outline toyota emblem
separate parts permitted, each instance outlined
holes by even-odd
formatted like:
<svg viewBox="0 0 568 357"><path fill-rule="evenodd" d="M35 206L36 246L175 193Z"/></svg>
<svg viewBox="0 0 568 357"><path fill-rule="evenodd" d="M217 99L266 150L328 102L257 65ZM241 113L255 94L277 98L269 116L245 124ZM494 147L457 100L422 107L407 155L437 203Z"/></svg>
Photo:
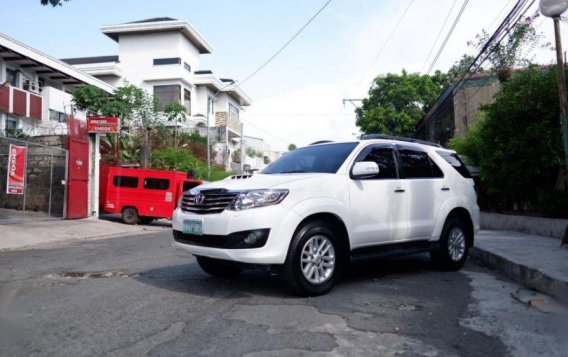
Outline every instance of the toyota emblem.
<svg viewBox="0 0 568 357"><path fill-rule="evenodd" d="M195 196L195 202L197 205L201 205L205 200L205 195L204 195L200 193Z"/></svg>

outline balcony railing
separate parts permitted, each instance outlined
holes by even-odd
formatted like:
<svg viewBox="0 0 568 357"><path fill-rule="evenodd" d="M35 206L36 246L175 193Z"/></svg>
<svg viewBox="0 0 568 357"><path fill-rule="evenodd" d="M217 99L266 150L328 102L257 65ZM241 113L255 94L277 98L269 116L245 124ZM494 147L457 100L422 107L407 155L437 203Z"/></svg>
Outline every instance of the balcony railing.
<svg viewBox="0 0 568 357"><path fill-rule="evenodd" d="M4 87L0 87L0 109L10 114L22 117L26 117L41 120L42 118L42 103L43 99L42 96L17 88L10 86L6 86Z"/></svg>

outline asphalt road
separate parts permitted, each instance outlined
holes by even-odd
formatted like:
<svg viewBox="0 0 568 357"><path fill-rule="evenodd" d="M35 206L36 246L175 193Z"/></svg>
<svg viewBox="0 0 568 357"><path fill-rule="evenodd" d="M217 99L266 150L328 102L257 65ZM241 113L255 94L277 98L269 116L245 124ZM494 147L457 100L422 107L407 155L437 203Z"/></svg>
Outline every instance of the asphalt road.
<svg viewBox="0 0 568 357"><path fill-rule="evenodd" d="M289 295L277 278L264 271L251 271L232 281L219 280L208 276L200 270L194 258L173 250L170 244L170 232L165 232L53 246L46 249L26 250L0 253L0 356L54 355L61 356L133 355L285 356L308 355L396 356L568 356L562 320L521 303L510 296L520 287L469 261L461 272L438 272L430 268L427 255L416 255L401 259L383 260L353 267L349 275L328 295L315 298L298 298Z"/></svg>

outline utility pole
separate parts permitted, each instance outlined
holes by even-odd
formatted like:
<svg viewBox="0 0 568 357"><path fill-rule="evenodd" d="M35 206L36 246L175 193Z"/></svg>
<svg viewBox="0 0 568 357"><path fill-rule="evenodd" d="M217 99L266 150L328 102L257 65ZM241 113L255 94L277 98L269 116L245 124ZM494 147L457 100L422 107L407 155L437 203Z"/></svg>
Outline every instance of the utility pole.
<svg viewBox="0 0 568 357"><path fill-rule="evenodd" d="M355 103L355 102L359 102L362 103L363 99L353 98L345 98L342 100L344 108L347 101L348 102L352 104L355 108L359 108L358 107Z"/></svg>
<svg viewBox="0 0 568 357"><path fill-rule="evenodd" d="M539 6L541 13L545 16L553 18L555 34L555 38L557 61L557 72L559 91L561 125L563 134L563 138L565 165L565 177L568 172L568 103L566 89L566 84L563 53L562 48L560 25L560 20L561 16L568 8L568 0L540 0ZM563 182L567 182L565 178Z"/></svg>
<svg viewBox="0 0 568 357"><path fill-rule="evenodd" d="M559 91L561 122L563 133L563 140L565 161L567 170L568 170L568 104L566 88L566 81L564 68L562 47L560 25L560 15L553 18L554 23L557 61L557 68Z"/></svg>

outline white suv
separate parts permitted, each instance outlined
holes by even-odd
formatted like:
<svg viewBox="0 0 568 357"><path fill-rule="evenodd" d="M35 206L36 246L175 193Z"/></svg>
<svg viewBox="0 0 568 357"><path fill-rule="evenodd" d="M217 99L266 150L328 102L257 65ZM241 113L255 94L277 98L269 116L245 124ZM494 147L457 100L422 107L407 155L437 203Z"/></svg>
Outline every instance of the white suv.
<svg viewBox="0 0 568 357"><path fill-rule="evenodd" d="M221 181L205 184L184 193L173 216L174 247L194 254L203 270L217 277L234 277L249 265L264 265L277 268L293 292L303 295L319 295L329 291L350 262L390 254L411 253L429 251L436 267L448 270L459 269L465 262L479 227L479 214L474 183L467 169L455 152L444 149L435 144L409 139L375 135L360 141L317 143L288 153L258 174L251 176L234 176Z"/></svg>

